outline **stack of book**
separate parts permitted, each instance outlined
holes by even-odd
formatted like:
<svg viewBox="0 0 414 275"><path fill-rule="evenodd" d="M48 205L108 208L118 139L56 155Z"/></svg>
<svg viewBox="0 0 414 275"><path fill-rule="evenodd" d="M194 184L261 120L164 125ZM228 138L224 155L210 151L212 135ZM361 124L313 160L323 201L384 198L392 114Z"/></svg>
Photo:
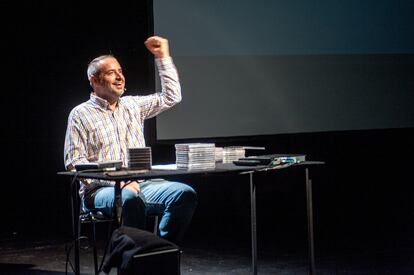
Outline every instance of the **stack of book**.
<svg viewBox="0 0 414 275"><path fill-rule="evenodd" d="M147 170L151 169L152 161L151 147L142 147L140 148L128 148L127 155L127 162L128 168L132 169L143 170Z"/></svg>
<svg viewBox="0 0 414 275"><path fill-rule="evenodd" d="M175 144L176 154L176 163L178 169L215 169L215 143L188 143L186 144Z"/></svg>
<svg viewBox="0 0 414 275"><path fill-rule="evenodd" d="M220 163L223 162L223 147L216 147L215 150L215 159L216 163Z"/></svg>
<svg viewBox="0 0 414 275"><path fill-rule="evenodd" d="M223 150L223 163L231 163L240 159L241 158L245 157L245 150L243 147L239 146L230 146L228 147L224 147Z"/></svg>

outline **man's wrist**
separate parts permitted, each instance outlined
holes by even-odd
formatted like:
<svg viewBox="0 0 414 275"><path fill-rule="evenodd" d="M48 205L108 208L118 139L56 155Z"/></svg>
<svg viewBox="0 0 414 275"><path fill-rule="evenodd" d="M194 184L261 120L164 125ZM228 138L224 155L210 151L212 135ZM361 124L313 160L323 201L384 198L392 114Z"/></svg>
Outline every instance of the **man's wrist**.
<svg viewBox="0 0 414 275"><path fill-rule="evenodd" d="M159 67L164 67L168 66L173 65L173 61L171 56L167 56L169 57L157 58L155 59L156 65Z"/></svg>

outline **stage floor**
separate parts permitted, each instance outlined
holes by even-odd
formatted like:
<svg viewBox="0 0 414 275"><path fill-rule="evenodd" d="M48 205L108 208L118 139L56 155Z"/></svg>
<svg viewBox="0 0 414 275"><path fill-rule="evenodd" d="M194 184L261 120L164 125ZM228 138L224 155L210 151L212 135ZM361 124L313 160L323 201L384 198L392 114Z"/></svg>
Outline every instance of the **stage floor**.
<svg viewBox="0 0 414 275"><path fill-rule="evenodd" d="M316 274L414 274L414 246L412 241L407 241L403 243L396 242L391 244L378 246L374 244L344 242L340 244L330 245L326 242L316 247ZM37 274L52 275L65 274L66 266L66 250L70 243L58 237L43 238L16 236L1 239L0 264L0 274ZM202 241L189 240L181 247L183 251L181 258L181 274L251 274L251 263L249 243L236 241L230 241L218 238L214 240ZM259 249L258 274L308 274L308 260L306 247L287 243L280 243L279 247L267 247L263 245ZM81 249L81 274L93 274L92 249ZM98 244L101 256L106 241L100 240ZM69 265L67 274L73 274ZM116 270L112 270L110 274L116 274Z"/></svg>

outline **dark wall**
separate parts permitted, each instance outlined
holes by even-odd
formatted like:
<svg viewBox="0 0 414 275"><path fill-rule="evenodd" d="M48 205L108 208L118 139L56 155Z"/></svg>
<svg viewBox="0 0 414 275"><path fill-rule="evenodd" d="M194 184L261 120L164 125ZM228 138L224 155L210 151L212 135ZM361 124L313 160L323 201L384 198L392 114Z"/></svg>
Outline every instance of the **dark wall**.
<svg viewBox="0 0 414 275"><path fill-rule="evenodd" d="M66 224L69 209L67 179L57 177L56 173L63 170L63 146L68 114L73 107L89 98L90 89L86 74L86 67L90 60L98 55L111 53L115 55L123 66L127 80L126 86L128 90L136 90L149 91L153 85L152 76L152 58L145 49L144 42L150 33L151 1L127 1L123 4L107 5L97 1L71 1L61 2L27 1L11 3L2 2L2 11L8 15L8 20L3 18L4 46L2 67L3 71L4 95L2 131L0 142L3 149L2 168L10 174L9 180L3 179L3 192L4 198L1 203L5 222L0 230L7 235L13 232L50 231L62 232L70 223Z"/></svg>
<svg viewBox="0 0 414 275"><path fill-rule="evenodd" d="M0 235L7 238L31 233L48 235L52 233L68 236L70 232L70 216L68 179L56 176L57 172L63 170L63 147L67 116L74 106L88 99L90 91L86 77L86 66L92 57L110 52L118 57L126 72L128 91L139 90L148 91L153 89L153 66L151 57L142 43L151 33L151 1L127 1L122 4L106 6L94 1L80 4L71 2L2 4L2 10L12 17L3 23L5 36L2 68L4 69L1 147L4 151L2 162L3 171L1 208L3 213ZM410 175L413 146L414 129L388 129L378 130L296 134L239 138L187 140L213 142L220 146L235 145L257 145L266 147L266 153L306 153L309 159L326 161L326 165L314 171L315 229L317 238L328 242L354 238L389 242L399 238L411 238L414 227L412 216L414 205L411 199L413 189ZM193 185L199 193L200 202L188 235L189 240L210 239L212 231L225 236L235 235L248 236L249 228L249 202L247 177L211 177L180 179ZM274 173L259 177L258 198L259 240L268 240L271 236L275 242L305 238L306 233L305 198L302 174ZM149 144L153 146L154 162L159 163L175 162L173 142L156 142L154 120L147 125Z"/></svg>

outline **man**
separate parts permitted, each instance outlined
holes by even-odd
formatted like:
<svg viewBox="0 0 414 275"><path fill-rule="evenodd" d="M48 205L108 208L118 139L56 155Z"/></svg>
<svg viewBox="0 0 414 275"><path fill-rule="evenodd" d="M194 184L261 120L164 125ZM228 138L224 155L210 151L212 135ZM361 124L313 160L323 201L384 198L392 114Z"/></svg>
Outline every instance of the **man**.
<svg viewBox="0 0 414 275"><path fill-rule="evenodd" d="M114 56L108 55L98 57L91 61L87 70L88 79L93 90L88 101L76 106L69 115L65 141L64 154L65 168L72 171L77 163L94 162L114 160L122 160L125 166L128 147L146 147L143 132L144 120L154 116L170 108L181 101L181 89L177 71L170 56L168 40L154 35L145 41L146 48L154 55L161 82L161 92L145 96L122 96L125 90L125 79L120 65ZM161 237L176 242L182 238L185 230L189 224L196 205L196 192L190 187L182 183L167 181L160 179L141 182L121 182L122 194L122 219L124 225L140 228L145 227L145 214L160 214L159 232ZM97 209L111 216L114 203L114 182L109 182L88 180L82 182L80 192L84 209Z"/></svg>

